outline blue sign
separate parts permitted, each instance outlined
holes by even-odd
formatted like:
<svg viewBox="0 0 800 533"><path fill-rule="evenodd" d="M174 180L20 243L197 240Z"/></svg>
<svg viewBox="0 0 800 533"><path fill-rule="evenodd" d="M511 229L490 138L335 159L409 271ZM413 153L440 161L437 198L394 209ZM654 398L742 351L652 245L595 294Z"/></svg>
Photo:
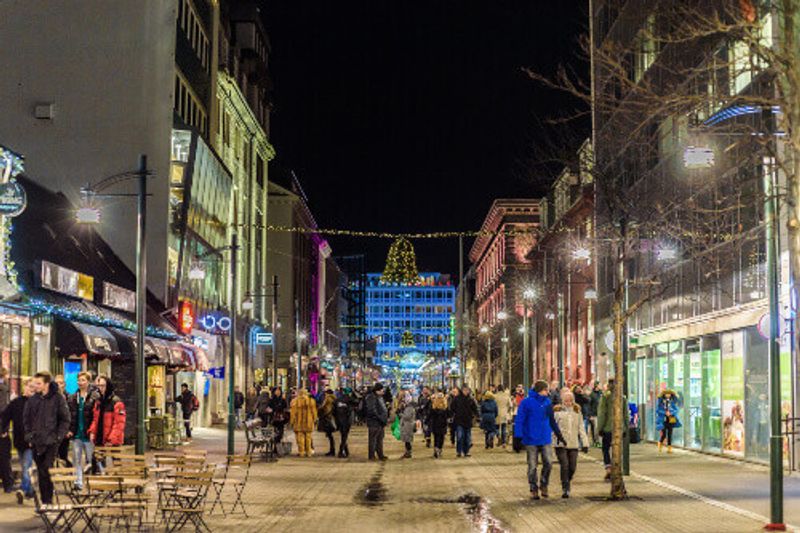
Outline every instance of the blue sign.
<svg viewBox="0 0 800 533"><path fill-rule="evenodd" d="M254 341L256 345L262 345L271 346L273 343L273 334L269 332L258 332L254 334L255 339Z"/></svg>
<svg viewBox="0 0 800 533"><path fill-rule="evenodd" d="M209 313L198 320L199 325L205 330L214 333L228 333L230 330L232 325L232 321L230 317L219 313Z"/></svg>
<svg viewBox="0 0 800 533"><path fill-rule="evenodd" d="M210 368L207 373L207 374L216 379L224 379L225 377L225 368L224 366L222 367L218 367Z"/></svg>
<svg viewBox="0 0 800 533"><path fill-rule="evenodd" d="M17 181L13 179L5 183L0 184L0 215L11 217L15 217L22 213L25 209L27 204L27 199L25 191L21 185Z"/></svg>

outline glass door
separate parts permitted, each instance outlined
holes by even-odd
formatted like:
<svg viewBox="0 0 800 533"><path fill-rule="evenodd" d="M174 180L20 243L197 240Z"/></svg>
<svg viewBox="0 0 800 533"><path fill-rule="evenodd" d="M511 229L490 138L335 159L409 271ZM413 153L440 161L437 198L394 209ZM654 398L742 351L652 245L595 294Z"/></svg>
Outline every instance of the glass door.
<svg viewBox="0 0 800 533"><path fill-rule="evenodd" d="M686 341L686 353L685 357L688 377L686 385L686 394L684 404L684 418L682 422L684 427L685 443L687 447L695 449L702 448L702 358L700 350L700 339L691 339Z"/></svg>
<svg viewBox="0 0 800 533"><path fill-rule="evenodd" d="M709 335L703 337L701 341L702 357L702 438L704 451L720 452L722 447L722 412L721 389L721 362L720 340L718 335Z"/></svg>

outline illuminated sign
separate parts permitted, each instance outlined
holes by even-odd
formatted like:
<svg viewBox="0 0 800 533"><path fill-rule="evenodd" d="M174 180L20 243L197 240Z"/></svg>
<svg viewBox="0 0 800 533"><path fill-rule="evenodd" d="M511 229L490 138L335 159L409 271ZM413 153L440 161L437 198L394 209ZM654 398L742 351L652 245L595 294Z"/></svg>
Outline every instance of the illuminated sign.
<svg viewBox="0 0 800 533"><path fill-rule="evenodd" d="M136 293L129 290L108 282L103 282L103 305L132 313L135 313L136 303Z"/></svg>
<svg viewBox="0 0 800 533"><path fill-rule="evenodd" d="M50 290L71 296L91 301L94 299L93 282L93 277L66 268L47 261L42 261L41 266L41 287Z"/></svg>
<svg viewBox="0 0 800 533"><path fill-rule="evenodd" d="M451 314L450 319L450 338L449 347L452 349L456 348L455 347L456 330L455 321L455 316Z"/></svg>
<svg viewBox="0 0 800 533"><path fill-rule="evenodd" d="M225 333L229 332L232 326L232 321L230 317L219 313L210 313L198 319L198 324L205 330L211 332L217 331L220 332Z"/></svg>
<svg viewBox="0 0 800 533"><path fill-rule="evenodd" d="M257 345L262 345L271 346L273 343L273 334L269 332L256 332L254 335L254 343Z"/></svg>
<svg viewBox="0 0 800 533"><path fill-rule="evenodd" d="M190 333L194 325L195 315L191 302L184 300L180 302L178 317L178 328L181 333L186 334Z"/></svg>
<svg viewBox="0 0 800 533"><path fill-rule="evenodd" d="M0 184L0 215L7 217L16 217L24 211L27 205L27 198L24 188L14 179Z"/></svg>

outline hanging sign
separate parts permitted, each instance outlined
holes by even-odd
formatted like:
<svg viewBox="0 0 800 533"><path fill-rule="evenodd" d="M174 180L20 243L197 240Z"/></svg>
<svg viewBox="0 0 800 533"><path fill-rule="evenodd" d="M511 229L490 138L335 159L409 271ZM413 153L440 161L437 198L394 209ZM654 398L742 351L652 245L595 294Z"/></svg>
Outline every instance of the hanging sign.
<svg viewBox="0 0 800 533"><path fill-rule="evenodd" d="M227 334L230 330L232 326L232 321L229 316L218 313L209 313L198 319L198 324L205 330L211 333L222 334Z"/></svg>
<svg viewBox="0 0 800 533"><path fill-rule="evenodd" d="M186 334L190 333L194 325L195 315L193 306L191 302L184 300L180 302L178 317L178 328L181 333Z"/></svg>
<svg viewBox="0 0 800 533"><path fill-rule="evenodd" d="M217 367L210 368L207 372L207 374L216 379L225 379L225 366Z"/></svg>
<svg viewBox="0 0 800 533"><path fill-rule="evenodd" d="M254 335L254 341L256 345L260 345L271 346L273 343L273 334L269 332L256 332Z"/></svg>
<svg viewBox="0 0 800 533"><path fill-rule="evenodd" d="M27 205L27 198L24 188L17 181L13 179L0 185L0 215L8 217L15 217L21 214L25 209Z"/></svg>

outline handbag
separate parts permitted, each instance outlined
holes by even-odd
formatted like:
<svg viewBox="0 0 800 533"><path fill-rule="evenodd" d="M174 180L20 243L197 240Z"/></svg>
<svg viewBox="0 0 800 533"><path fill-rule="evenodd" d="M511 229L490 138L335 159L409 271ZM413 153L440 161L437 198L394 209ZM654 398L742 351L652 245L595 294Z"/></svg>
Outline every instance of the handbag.
<svg viewBox="0 0 800 533"><path fill-rule="evenodd" d="M401 440L400 420L399 416L396 416L392 424L391 429L392 434L395 438L397 440Z"/></svg>
<svg viewBox="0 0 800 533"><path fill-rule="evenodd" d="M670 424L675 424L677 421L676 417L672 416L668 416L667 421Z"/></svg>
<svg viewBox="0 0 800 533"><path fill-rule="evenodd" d="M631 427L630 429L630 433L629 442L632 444L636 444L640 442L641 441L641 437L640 432L638 427Z"/></svg>

